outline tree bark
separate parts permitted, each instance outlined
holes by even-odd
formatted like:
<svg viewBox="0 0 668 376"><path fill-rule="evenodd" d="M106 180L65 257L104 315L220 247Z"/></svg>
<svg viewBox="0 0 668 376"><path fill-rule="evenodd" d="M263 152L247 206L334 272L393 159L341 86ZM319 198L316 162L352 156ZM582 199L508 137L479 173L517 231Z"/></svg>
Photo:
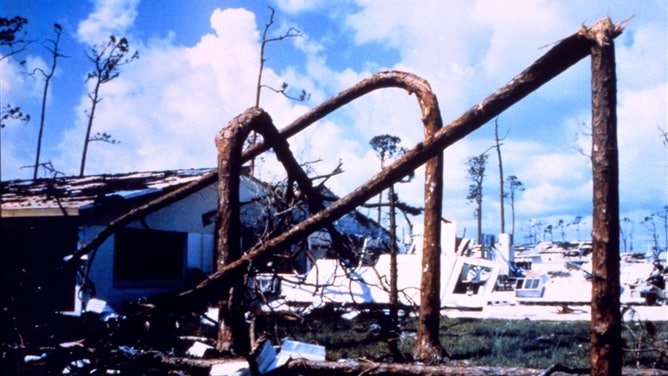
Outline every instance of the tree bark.
<svg viewBox="0 0 668 376"><path fill-rule="evenodd" d="M398 272L397 257L398 251L397 247L396 230L395 197L394 185L389 186L389 200L390 238L390 313L390 322L391 328L389 328L391 335L388 340L388 344L391 354L399 354L398 345L399 338L398 315L399 304L398 291Z"/></svg>
<svg viewBox="0 0 668 376"><path fill-rule="evenodd" d="M441 300L440 302L441 282L441 230L443 179L443 160L442 151L436 153L426 164L425 171L424 202L425 200L422 266L422 274L420 286L420 302L416 343L413 355L414 359L434 363L441 361L448 355L440 343L439 334ZM442 121L438 110L430 115L434 118L425 124L425 138L428 142L442 127ZM437 108L437 102L433 105Z"/></svg>
<svg viewBox="0 0 668 376"><path fill-rule="evenodd" d="M591 375L621 375L623 354L621 333L620 292L619 217L618 150L617 142L616 87L614 37L620 32L609 18L596 23L587 33L593 42L591 47L592 91L592 149L593 187L592 279L591 346Z"/></svg>
<svg viewBox="0 0 668 376"><path fill-rule="evenodd" d="M216 146L218 154L218 189L219 201L217 215L217 270L221 270L228 264L240 258L242 254L240 239L241 227L239 198L241 167L243 162L242 149L245 141L251 132L263 134L264 138L270 140L278 159L285 168L290 180L296 181L308 200L310 212L315 213L324 209L322 198L314 188L311 181L293 156L286 140L280 136L269 115L259 108L251 108L236 118L216 136ZM233 350L240 355L247 354L250 350L248 327L244 315L247 309L244 303L246 274L244 270L231 272L226 285L220 292L219 309L219 320L221 324L217 337L217 349L221 351ZM328 231L333 242L345 261L353 258L350 248L346 246L342 236L337 232L331 222L323 225Z"/></svg>
<svg viewBox="0 0 668 376"><path fill-rule="evenodd" d="M264 113L259 114L248 111L231 121L230 125L217 134L215 141L218 158L218 204L216 230L217 254L216 264L218 272L227 265L240 258L242 253L240 237L241 231L239 193L243 144L248 135L253 129L254 121L262 121L261 117ZM244 291L243 270L236 270L227 277L228 283L220 292L219 306L219 325L217 334L216 349L220 351L228 351L232 350L239 355L244 355L250 352L250 340L247 323L244 319L244 309L243 305Z"/></svg>

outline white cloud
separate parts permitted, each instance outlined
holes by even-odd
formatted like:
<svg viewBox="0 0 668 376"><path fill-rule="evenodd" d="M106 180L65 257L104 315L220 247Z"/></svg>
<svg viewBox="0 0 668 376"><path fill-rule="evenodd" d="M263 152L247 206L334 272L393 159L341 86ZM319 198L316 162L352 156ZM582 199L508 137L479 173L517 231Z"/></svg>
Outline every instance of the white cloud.
<svg viewBox="0 0 668 376"><path fill-rule="evenodd" d="M657 48L657 46L668 46L666 27L652 23L635 25L632 18L627 26L627 30L617 39L615 44L616 48L617 74L619 82L619 86L625 89L637 89L660 82L665 82L668 75L668 55L665 48Z"/></svg>
<svg viewBox="0 0 668 376"><path fill-rule="evenodd" d="M487 74L491 76L499 75L508 78L517 73L518 67L526 67L536 58L543 53L539 48L575 32L566 25L556 3L541 1L527 0L510 2L487 0L477 1L472 13L472 19L480 27L491 31L490 43L482 62Z"/></svg>
<svg viewBox="0 0 668 376"><path fill-rule="evenodd" d="M649 212L662 207L668 202L668 151L661 141L661 131L668 131L666 121L668 93L665 82L638 90L631 90L623 92L619 98L618 121L619 126L618 136L620 167L620 199L622 207L644 207Z"/></svg>
<svg viewBox="0 0 668 376"><path fill-rule="evenodd" d="M111 35L123 36L134 21L137 15L137 8L139 4L139 0L95 0L94 5L95 9L93 13L89 14L87 19L79 23L77 32L78 36L81 41L90 45L94 45L106 40Z"/></svg>
<svg viewBox="0 0 668 376"><path fill-rule="evenodd" d="M142 48L141 58L124 67L119 77L101 88L102 101L99 106L92 132L108 132L122 142L117 145L91 144L87 171L91 173L216 166L214 135L234 117L253 105L258 65L259 48L254 14L237 8L223 11L215 10L211 17L211 24L215 32L202 37L198 44L189 48L175 47L165 43L157 43ZM60 166L78 166L79 150L71 145L81 145L86 119L80 116L76 128L69 131L61 144L64 159L58 162ZM88 98L82 97L78 114L91 106Z"/></svg>
<svg viewBox="0 0 668 376"><path fill-rule="evenodd" d="M481 47L479 37L486 35L485 31L473 27L470 4L465 2L451 2L435 1L423 2L418 6L403 1L379 2L363 2L363 9L347 18L347 25L354 30L356 43L363 44L375 42L398 50L401 61L394 69L405 70L419 75L428 80L438 96L446 118L451 117L467 108L471 104L469 88L472 84L472 75L476 68L478 54L477 50Z"/></svg>
<svg viewBox="0 0 668 376"><path fill-rule="evenodd" d="M38 72L33 78L25 73L36 69L46 70L46 62L41 58L32 55L20 60L25 60L25 70L14 56L5 58L0 61L0 92L2 95L2 105L11 103L17 105L25 100L36 100L41 98L43 89L43 82L42 77Z"/></svg>
<svg viewBox="0 0 668 376"><path fill-rule="evenodd" d="M324 9L331 8L336 5L340 5L341 0L316 0L318 1L311 0L279 0L275 2L277 6L280 11L294 14L298 13Z"/></svg>

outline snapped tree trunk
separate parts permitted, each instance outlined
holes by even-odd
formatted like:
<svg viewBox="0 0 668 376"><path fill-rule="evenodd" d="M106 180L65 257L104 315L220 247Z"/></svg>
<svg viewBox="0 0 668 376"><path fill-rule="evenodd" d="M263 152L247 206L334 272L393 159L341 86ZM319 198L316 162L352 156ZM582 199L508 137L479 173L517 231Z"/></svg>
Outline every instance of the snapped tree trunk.
<svg viewBox="0 0 668 376"><path fill-rule="evenodd" d="M587 33L592 40L591 55L592 83L592 143L593 193L592 273L591 328L591 375L621 375L623 353L621 333L620 292L619 217L618 150L617 142L616 89L614 39L622 31L607 18L595 24Z"/></svg>

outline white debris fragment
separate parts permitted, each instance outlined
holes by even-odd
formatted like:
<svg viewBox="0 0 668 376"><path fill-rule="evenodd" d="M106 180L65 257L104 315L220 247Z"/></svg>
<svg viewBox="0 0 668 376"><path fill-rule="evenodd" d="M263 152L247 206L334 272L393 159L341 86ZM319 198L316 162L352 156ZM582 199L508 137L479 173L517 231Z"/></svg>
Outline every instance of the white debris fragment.
<svg viewBox="0 0 668 376"><path fill-rule="evenodd" d="M286 364L290 359L303 359L317 361L325 361L325 347L291 340L284 340L280 352L277 353L275 348L269 340L264 343L262 350L256 359L258 371L263 375Z"/></svg>
<svg viewBox="0 0 668 376"><path fill-rule="evenodd" d="M196 340L193 344L186 352L188 355L196 357L203 357L206 351L213 348L213 346L208 345L204 343L197 341Z"/></svg>
<svg viewBox="0 0 668 376"><path fill-rule="evenodd" d="M86 305L86 311L98 314L103 322L106 322L110 320L119 318L119 316L114 310L114 309L109 306L106 301L99 299L93 298L88 301Z"/></svg>
<svg viewBox="0 0 668 376"><path fill-rule="evenodd" d="M26 355L24 358L24 362L27 363L36 362L44 359L48 356L47 355L46 353L42 353L41 355Z"/></svg>
<svg viewBox="0 0 668 376"><path fill-rule="evenodd" d="M314 361L325 361L326 351L324 346L289 340L284 340L282 345L281 350L277 356L277 366L279 367L285 364L289 359L304 359Z"/></svg>
<svg viewBox="0 0 668 376"><path fill-rule="evenodd" d="M200 317L200 322L203 324L208 325L215 326L215 322L216 324L218 320L219 311L218 307L208 307L207 311Z"/></svg>
<svg viewBox="0 0 668 376"><path fill-rule="evenodd" d="M209 376L250 376L251 374L246 361L235 361L231 362L227 362L213 365L210 370Z"/></svg>
<svg viewBox="0 0 668 376"><path fill-rule="evenodd" d="M341 315L341 319L342 318L346 320L352 320L359 315L359 311L356 311L352 310L348 312Z"/></svg>

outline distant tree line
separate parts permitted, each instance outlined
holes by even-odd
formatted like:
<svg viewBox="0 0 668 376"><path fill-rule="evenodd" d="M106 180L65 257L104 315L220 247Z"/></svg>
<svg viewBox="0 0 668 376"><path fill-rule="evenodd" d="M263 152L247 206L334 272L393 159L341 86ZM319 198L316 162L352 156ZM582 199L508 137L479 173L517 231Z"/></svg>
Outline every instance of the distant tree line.
<svg viewBox="0 0 668 376"><path fill-rule="evenodd" d="M500 229L501 233L505 232L505 199L509 200L508 204L511 210L511 229L509 233L515 235L515 227L516 219L515 204L518 194L525 190L525 186L516 175L511 175L504 178L501 151L502 141L507 135L502 138L499 137L498 122L498 117L495 121L495 144L482 153L471 157L467 160L468 176L470 183L468 193L466 198L470 204L474 204L474 216L477 221L477 227L476 238L479 244L482 240L482 213L484 192L483 186L489 151L495 148L498 160L500 187ZM576 241L588 240L591 235L582 233L582 229L586 227L586 222L581 215L577 215L571 220L558 219L555 223L541 219L529 219L527 225L521 229L524 233L523 240L526 244L534 244L542 241L567 242L567 231L574 231L576 235ZM638 222L645 229L651 240L650 250L654 258L658 257L660 253L668 250L668 204L661 209L648 215ZM635 220L624 216L620 221L620 252L634 252L634 242ZM661 141L668 149L668 132L661 132ZM519 239L515 238L516 244Z"/></svg>

